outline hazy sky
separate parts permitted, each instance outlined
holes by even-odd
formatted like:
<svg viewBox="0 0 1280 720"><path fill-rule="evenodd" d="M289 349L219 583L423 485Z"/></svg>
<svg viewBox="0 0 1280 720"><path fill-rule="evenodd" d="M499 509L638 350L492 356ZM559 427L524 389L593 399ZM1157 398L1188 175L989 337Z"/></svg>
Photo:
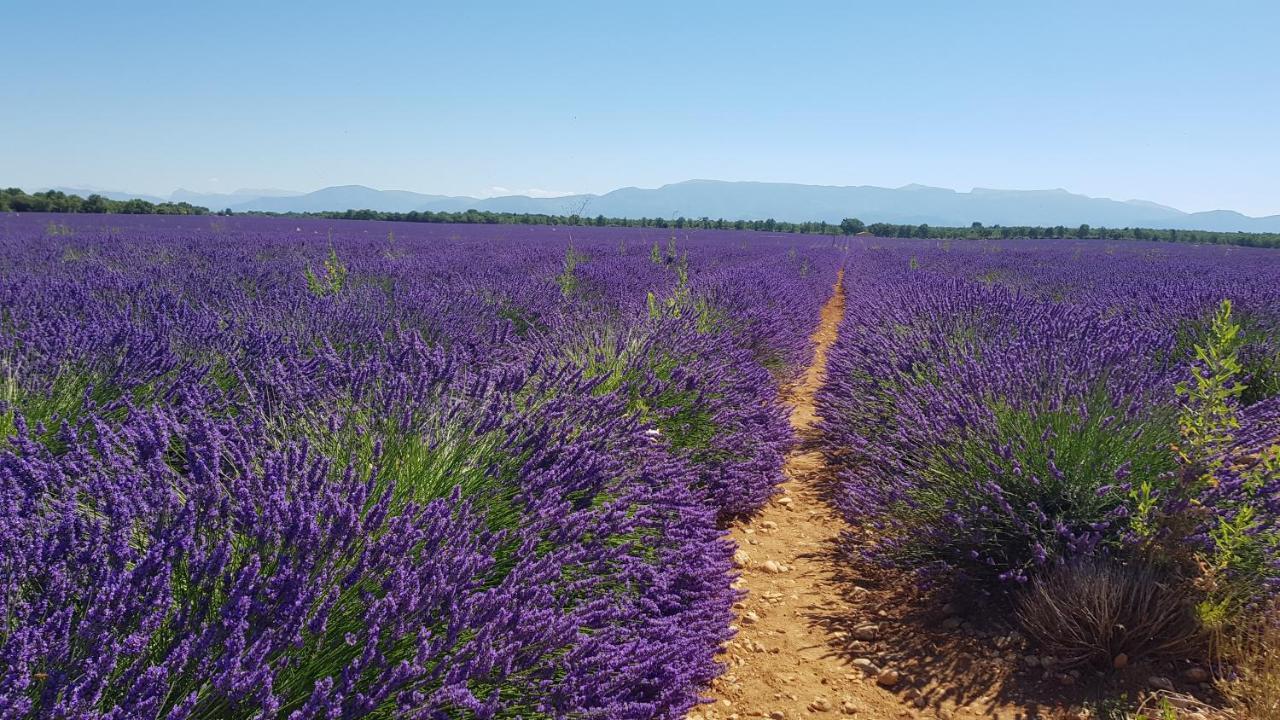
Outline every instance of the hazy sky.
<svg viewBox="0 0 1280 720"><path fill-rule="evenodd" d="M948 187L1053 188L1124 199L1141 197L1191 211L1227 207L1253 214L1280 214L1280 2L1080 0L815 2L610 2L345 2L332 9L301 2L0 2L0 60L10 73L0 96L0 186L82 185L164 194L179 186L206 192L269 187L303 190L348 183L448 194L601 191L699 178L895 186L914 182Z"/></svg>

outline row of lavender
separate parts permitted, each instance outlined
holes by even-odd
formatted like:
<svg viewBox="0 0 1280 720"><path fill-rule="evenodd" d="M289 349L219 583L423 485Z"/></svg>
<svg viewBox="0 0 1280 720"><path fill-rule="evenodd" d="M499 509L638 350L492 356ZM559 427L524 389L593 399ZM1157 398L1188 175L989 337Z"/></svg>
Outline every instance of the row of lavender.
<svg viewBox="0 0 1280 720"><path fill-rule="evenodd" d="M865 553L885 564L990 589L1015 588L1086 558L1141 558L1162 565L1222 564L1237 592L1216 599L1222 608L1265 596L1280 573L1280 461L1269 448L1280 436L1280 256L1265 250L1147 244L869 241L852 247L846 277L849 310L831 354L828 381L818 398L829 455L840 469L836 499L851 522L878 531ZM1178 558L1176 547L1196 547L1196 558Z"/></svg>
<svg viewBox="0 0 1280 720"><path fill-rule="evenodd" d="M713 653L729 632L732 576L719 520L757 508L772 491L790 435L776 393L812 352L807 335L844 256L823 239L719 233L673 237L643 230L421 225L248 219L27 216L0 218L0 665L0 703L11 717L565 717L679 717L718 670Z"/></svg>

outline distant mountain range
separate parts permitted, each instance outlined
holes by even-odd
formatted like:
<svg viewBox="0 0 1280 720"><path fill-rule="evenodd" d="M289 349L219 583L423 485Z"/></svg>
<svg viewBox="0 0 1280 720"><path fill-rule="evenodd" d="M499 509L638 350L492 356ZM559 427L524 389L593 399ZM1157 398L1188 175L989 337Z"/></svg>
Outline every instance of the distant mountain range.
<svg viewBox="0 0 1280 720"><path fill-rule="evenodd" d="M1253 218L1228 209L1193 213L1142 200L1119 201L1076 194L1063 190L997 190L976 188L969 192L918 185L890 188L870 186L829 186L777 183L692 180L649 189L626 187L601 195L590 194L543 198L516 195L481 199L462 196L431 195L399 190L380 190L358 185L337 186L306 193L277 190L241 190L223 195L176 190L169 198L77 188L53 188L85 196L94 192L113 199L141 198L151 201L182 201L216 210L290 212L338 211L360 209L395 212L425 211L452 212L472 209L502 212L619 217L697 217L835 222L854 216L868 223L927 224L938 226L966 226L976 221L988 225L1042 225L1175 228L1230 232L1280 232L1280 215Z"/></svg>

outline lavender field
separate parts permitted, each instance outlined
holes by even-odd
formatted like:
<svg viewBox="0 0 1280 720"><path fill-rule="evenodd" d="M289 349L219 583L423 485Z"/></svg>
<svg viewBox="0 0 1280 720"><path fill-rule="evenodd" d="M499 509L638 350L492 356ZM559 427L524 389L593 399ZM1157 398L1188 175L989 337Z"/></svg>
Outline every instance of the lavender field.
<svg viewBox="0 0 1280 720"><path fill-rule="evenodd" d="M730 552L716 521L754 510L770 495L791 436L776 394L809 354L808 330L844 256L829 241L736 234L682 237L643 231L291 221L22 216L4 218L0 255L3 379L0 535L0 704L13 717L173 717L545 716L670 717L685 711L717 670L712 653L730 633Z"/></svg>
<svg viewBox="0 0 1280 720"><path fill-rule="evenodd" d="M419 224L305 219L21 214L0 218L0 717L32 718L685 717L727 667L716 654L734 639L744 598L728 529L770 504L799 438L788 421L788 394L814 358L814 329L843 269L844 310L816 402L827 499L850 527L874 530L874 540L850 539L852 555L915 582L1011 603L1031 638L1068 668L1146 654L1200 659L1197 638L1209 628L1250 623L1274 602L1280 573L1280 252L1250 248L1068 240L939 241L645 228ZM1086 571L1172 588L1152 629L1097 638L1066 614L1045 625L1043 596L1068 597ZM929 693L927 677L891 684Z"/></svg>

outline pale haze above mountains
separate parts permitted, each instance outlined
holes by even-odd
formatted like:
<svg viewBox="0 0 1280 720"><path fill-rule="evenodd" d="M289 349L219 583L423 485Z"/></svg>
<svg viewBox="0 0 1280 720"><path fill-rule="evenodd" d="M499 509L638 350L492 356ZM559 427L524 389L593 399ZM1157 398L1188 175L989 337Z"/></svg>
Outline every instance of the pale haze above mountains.
<svg viewBox="0 0 1280 720"><path fill-rule="evenodd" d="M358 185L337 186L306 193L277 190L241 190L223 195L177 190L167 198L120 192L107 192L65 187L56 189L84 196L94 192L113 199L140 198L155 202L182 201L216 210L291 212L343 211L353 208L395 212L484 210L501 212L618 217L705 217L726 219L839 222L843 218L856 217L867 223L926 224L938 226L966 226L976 221L988 225L1042 225L1173 228L1229 232L1280 232L1280 215L1253 218L1228 209L1190 213L1152 202L1089 197L1064 190L997 190L976 188L969 192L918 185L890 188L867 186L827 186L780 183L691 180L649 189L627 187L600 195L588 194L538 198L519 195L485 198L433 195L397 190L378 190Z"/></svg>

